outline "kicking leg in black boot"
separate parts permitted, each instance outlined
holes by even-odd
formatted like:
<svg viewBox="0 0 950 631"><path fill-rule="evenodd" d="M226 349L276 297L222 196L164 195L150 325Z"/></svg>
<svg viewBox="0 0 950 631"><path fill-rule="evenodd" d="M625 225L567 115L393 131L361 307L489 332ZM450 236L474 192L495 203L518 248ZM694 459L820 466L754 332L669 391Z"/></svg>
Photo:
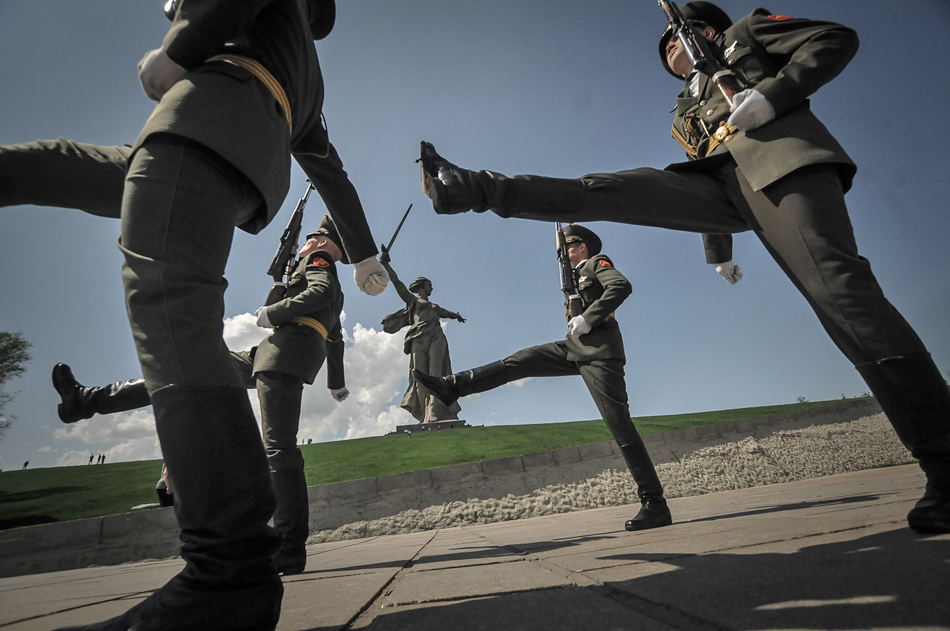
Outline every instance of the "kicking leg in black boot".
<svg viewBox="0 0 950 631"><path fill-rule="evenodd" d="M497 361L490 364L450 375L439 377L428 375L417 370L413 370L413 375L416 380L427 388L441 401L447 406L451 406L461 397L485 391L496 388L508 382L507 368L503 361Z"/></svg>
<svg viewBox="0 0 950 631"><path fill-rule="evenodd" d="M584 203L586 188L583 180L526 175L508 176L492 171L473 171L461 168L451 163L438 154L431 143L423 141L420 145L420 167L423 190L432 201L434 210L439 214L455 214L469 211L484 212L489 209L503 217L515 216L530 219L542 219L554 210L560 215L577 216Z"/></svg>
<svg viewBox="0 0 950 631"><path fill-rule="evenodd" d="M136 409L150 405L151 402L143 379L118 382L102 387L85 387L75 379L68 365L60 363L55 365L52 374L52 383L63 401L58 405L58 415L64 423L71 423L90 418L96 414L106 414Z"/></svg>

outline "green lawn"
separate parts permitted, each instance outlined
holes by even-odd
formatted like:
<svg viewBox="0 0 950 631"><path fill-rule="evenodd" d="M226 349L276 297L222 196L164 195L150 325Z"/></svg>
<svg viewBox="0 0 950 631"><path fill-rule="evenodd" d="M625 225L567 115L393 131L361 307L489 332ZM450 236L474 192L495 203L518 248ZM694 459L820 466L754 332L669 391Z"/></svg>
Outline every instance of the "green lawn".
<svg viewBox="0 0 950 631"><path fill-rule="evenodd" d="M432 432L415 432L411 439L403 434L315 444L300 446L305 459L308 485L317 485L533 453L609 440L611 436L601 420L540 424L484 427ZM154 489L161 467L161 461L139 461L135 462L19 470L0 473L0 529L128 512L133 506L158 502ZM641 434L651 434L833 404L838 400L665 416L639 417L633 419Z"/></svg>

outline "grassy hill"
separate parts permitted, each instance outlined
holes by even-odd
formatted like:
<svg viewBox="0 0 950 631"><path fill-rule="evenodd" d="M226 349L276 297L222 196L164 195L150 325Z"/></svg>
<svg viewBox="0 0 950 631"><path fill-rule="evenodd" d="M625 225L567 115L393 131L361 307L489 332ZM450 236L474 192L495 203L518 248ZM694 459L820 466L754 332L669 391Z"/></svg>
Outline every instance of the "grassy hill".
<svg viewBox="0 0 950 631"><path fill-rule="evenodd" d="M305 459L308 485L317 485L520 455L610 440L612 436L601 420L541 424L482 427L444 431L414 433L411 439L404 434L304 445L300 447ZM0 473L0 529L123 513L135 506L157 502L154 488L161 471L161 460L143 461L8 471ZM829 405L841 400L748 408L689 414L633 418L638 430L643 435Z"/></svg>

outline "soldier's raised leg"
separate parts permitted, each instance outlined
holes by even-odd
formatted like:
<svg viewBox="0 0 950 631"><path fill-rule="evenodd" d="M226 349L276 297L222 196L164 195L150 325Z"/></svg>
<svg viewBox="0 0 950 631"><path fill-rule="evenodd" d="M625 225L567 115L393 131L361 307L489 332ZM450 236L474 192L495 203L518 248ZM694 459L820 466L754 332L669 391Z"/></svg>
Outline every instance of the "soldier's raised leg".
<svg viewBox="0 0 950 631"><path fill-rule="evenodd" d="M460 397L493 389L512 381L528 377L540 377L581 375L605 421L621 449L622 454L637 485L641 506L637 515L625 523L625 529L632 531L661 527L673 523L663 493L663 489L648 453L630 418L623 376L623 362L618 360L578 363L568 360L562 343L556 342L521 350L503 360L443 377L433 377L414 370L414 376L448 406Z"/></svg>
<svg viewBox="0 0 950 631"><path fill-rule="evenodd" d="M78 209L97 216L119 218L127 163L130 152L129 147L94 145L59 138L54 140L40 140L21 144L0 146L0 207L25 204Z"/></svg>
<svg viewBox="0 0 950 631"><path fill-rule="evenodd" d="M107 414L137 409L152 404L143 378L118 382L101 387L87 387L78 382L73 375L68 365L60 363L53 366L52 381L62 400L58 407L58 414L63 423L71 423L90 418L97 414Z"/></svg>

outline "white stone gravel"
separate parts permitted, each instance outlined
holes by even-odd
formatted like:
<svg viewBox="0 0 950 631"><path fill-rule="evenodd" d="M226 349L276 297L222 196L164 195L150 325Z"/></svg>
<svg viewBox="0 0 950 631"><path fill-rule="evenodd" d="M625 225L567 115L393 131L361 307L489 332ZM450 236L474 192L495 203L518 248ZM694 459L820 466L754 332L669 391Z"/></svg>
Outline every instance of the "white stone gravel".
<svg viewBox="0 0 950 631"><path fill-rule="evenodd" d="M854 471L913 462L911 455L901 444L885 416L877 414L850 422L812 426L802 429L782 430L762 438L748 437L736 441L702 448L673 462L656 465L668 499L806 479ZM333 530L323 530L313 533L308 542L316 543L520 519L587 509L637 503L636 488L626 470L609 469L581 482L546 486L528 494L450 502L417 510L404 510L389 518L351 523Z"/></svg>

